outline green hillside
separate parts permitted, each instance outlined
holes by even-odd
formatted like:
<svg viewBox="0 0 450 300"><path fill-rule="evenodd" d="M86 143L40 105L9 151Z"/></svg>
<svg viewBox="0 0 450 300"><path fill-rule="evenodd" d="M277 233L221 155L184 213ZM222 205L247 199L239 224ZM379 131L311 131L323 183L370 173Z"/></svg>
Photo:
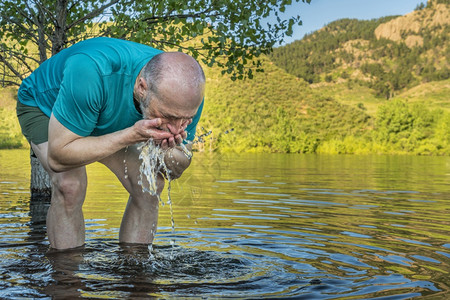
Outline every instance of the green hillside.
<svg viewBox="0 0 450 300"><path fill-rule="evenodd" d="M212 131L203 142L196 145L198 151L246 152L319 153L390 153L436 155L450 155L450 113L437 109L431 109L423 103L429 97L439 98L445 87L430 83L426 85L427 91L412 89L405 93L404 99L398 99L372 104L378 108L369 114L365 104L360 105L331 98L331 87L326 91L320 88L312 88L304 81L283 71L268 60L264 62L265 73L256 73L253 80L233 81L221 75L221 70L206 68L207 81L206 102L203 115L199 125L197 135ZM14 109L15 103L14 95L15 89L0 89L0 139L2 148L28 146L21 136ZM356 91L351 101L363 101L367 91L354 87Z"/></svg>
<svg viewBox="0 0 450 300"><path fill-rule="evenodd" d="M333 22L321 29L303 38L288 45L274 49L271 59L277 65L291 74L303 79L312 84L323 82L330 83L340 83L344 82L368 87L374 96L389 99L408 89L426 82L445 80L450 78L450 4L448 0L434 0L405 16L396 16L364 21L353 19L344 19Z"/></svg>
<svg viewBox="0 0 450 300"><path fill-rule="evenodd" d="M203 144L198 146L200 150L208 149L221 151L252 152L312 153L353 154L382 153L395 154L450 155L450 112L427 106L426 101L431 94L438 98L445 86L437 86L434 94L411 91L402 98L398 97L389 101L378 99L369 93L367 87L355 86L350 88L337 85L313 88L304 81L284 72L269 61L264 63L265 72L256 74L254 80L238 81L234 82L220 75L220 70L207 69L207 101L198 134L212 131ZM331 90L340 90L338 98ZM343 99L347 89L348 100Z"/></svg>
<svg viewBox="0 0 450 300"><path fill-rule="evenodd" d="M377 26L396 17L386 17L381 19L366 21L361 21L354 19L343 19L335 21L315 32L306 36L302 39L281 47L275 48L270 58L277 65L289 73L301 78L310 83L315 83L324 81L324 75L329 74L334 70L343 65L344 63L353 61L355 58L353 54L346 51L339 51L347 42L355 40L372 41L376 40L374 32Z"/></svg>
<svg viewBox="0 0 450 300"><path fill-rule="evenodd" d="M369 153L432 155L450 155L450 81L448 72L450 64L449 36L450 6L447 0L436 0L408 15L399 17L388 17L370 21L340 20L333 23L301 40L275 50L272 56L263 59L264 73L256 72L253 79L232 81L217 68L205 68L207 80L205 108L196 135L205 135L202 141L196 144L197 151L244 152L318 153L360 154ZM14 111L14 88L0 89L0 148L27 146L21 135Z"/></svg>
<svg viewBox="0 0 450 300"><path fill-rule="evenodd" d="M207 130L212 130L212 148L217 148L223 151L253 151L299 153L314 153L322 141L334 138L341 138L351 135L360 136L370 124L370 117L360 109L340 103L331 98L324 95L318 95L310 88L306 82L282 71L267 59L264 64L265 73L256 73L253 80L233 81L220 75L220 69L207 69L207 87L206 96L207 102L202 120L200 125ZM235 130L231 133L225 134L231 129Z"/></svg>
<svg viewBox="0 0 450 300"><path fill-rule="evenodd" d="M447 0L434 0L409 15L399 17L395 16L366 21L345 19L334 22L301 40L277 49L265 64L265 74L258 73L254 80L241 82L232 82L219 75L216 70L210 70L207 95L208 103L202 124L206 131L212 128L213 134L207 143L210 149L245 151L340 153L396 153L450 155L450 96L449 81L450 51L449 24L450 6ZM226 134L231 127L237 129L231 134ZM392 33L400 33L399 37Z"/></svg>
<svg viewBox="0 0 450 300"><path fill-rule="evenodd" d="M17 90L16 88L0 88L0 149L9 148L18 148L23 147L27 145L26 139L22 136L19 123L17 119L15 109L16 107L15 94Z"/></svg>
<svg viewBox="0 0 450 300"><path fill-rule="evenodd" d="M398 95L397 98L403 99L408 102L411 103L419 102L427 105L428 107L436 109L442 109L450 113L450 79L446 80L440 81L435 81L421 84L403 92Z"/></svg>

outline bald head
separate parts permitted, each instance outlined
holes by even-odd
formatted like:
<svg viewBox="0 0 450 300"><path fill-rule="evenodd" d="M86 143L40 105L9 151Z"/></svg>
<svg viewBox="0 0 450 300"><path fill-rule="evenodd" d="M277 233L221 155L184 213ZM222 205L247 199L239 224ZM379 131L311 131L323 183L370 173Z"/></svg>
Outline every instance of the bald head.
<svg viewBox="0 0 450 300"><path fill-rule="evenodd" d="M153 57L142 70L141 76L146 80L150 94L149 101L157 100L176 108L183 109L183 107L188 107L199 106L203 98L205 82L205 75L199 63L192 57L186 54L179 52L164 52Z"/></svg>

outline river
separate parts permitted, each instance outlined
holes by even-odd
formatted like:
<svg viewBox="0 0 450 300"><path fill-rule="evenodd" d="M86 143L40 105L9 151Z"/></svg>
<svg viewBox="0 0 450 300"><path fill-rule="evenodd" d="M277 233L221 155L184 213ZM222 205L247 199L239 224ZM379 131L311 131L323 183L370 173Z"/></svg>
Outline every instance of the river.
<svg viewBox="0 0 450 300"><path fill-rule="evenodd" d="M117 179L101 164L88 166L88 190L84 208L86 223L86 244L83 248L61 252L49 251L49 244L45 234L45 203L30 203L29 184L29 159L27 150L0 150L0 298L131 298L135 297L162 298L196 297L201 298L267 298L290 297L298 299L443 299L450 296L450 157L297 155L279 154L195 154L192 165L180 179L173 182L171 193L175 226L172 230L169 205L161 205L158 231L153 247L131 247L118 244L118 231L127 196ZM164 202L168 197L166 188L162 196Z"/></svg>

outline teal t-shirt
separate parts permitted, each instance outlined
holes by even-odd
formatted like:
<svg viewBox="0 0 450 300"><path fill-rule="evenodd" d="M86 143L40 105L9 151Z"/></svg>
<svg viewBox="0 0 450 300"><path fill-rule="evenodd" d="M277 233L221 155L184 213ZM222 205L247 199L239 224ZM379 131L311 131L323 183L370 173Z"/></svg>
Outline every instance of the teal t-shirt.
<svg viewBox="0 0 450 300"><path fill-rule="evenodd" d="M114 132L131 126L143 117L135 108L133 100L133 92L135 81L140 71L152 57L163 52L148 46L123 40L102 37L83 41L63 50L43 63L28 77L23 81L18 93L19 101L26 105L38 107L50 118L51 112L61 124L71 131L81 136L98 136ZM202 103L193 121L188 127L188 140L193 140L197 123L200 117L203 105Z"/></svg>

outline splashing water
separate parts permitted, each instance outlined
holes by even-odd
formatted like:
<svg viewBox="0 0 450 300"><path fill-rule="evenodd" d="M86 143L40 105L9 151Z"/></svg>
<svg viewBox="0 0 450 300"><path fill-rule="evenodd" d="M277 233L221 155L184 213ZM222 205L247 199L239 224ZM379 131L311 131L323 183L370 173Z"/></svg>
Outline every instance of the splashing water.
<svg viewBox="0 0 450 300"><path fill-rule="evenodd" d="M193 144L197 143L201 143L205 142L204 138L212 134L212 130L210 130L200 135L196 136L195 135L194 141L192 141ZM200 128L204 131L206 131L204 127Z"/></svg>
<svg viewBox="0 0 450 300"><path fill-rule="evenodd" d="M144 193L147 192L153 196L158 196L157 191L157 178L159 173L165 174L170 184L171 179L170 176L170 171L167 167L164 159L166 151L155 145L152 139L139 146L140 153L139 158L142 162L140 168L140 179L138 183L140 184ZM163 202L159 199L163 203Z"/></svg>
<svg viewBox="0 0 450 300"><path fill-rule="evenodd" d="M173 214L173 210L171 198L171 170L166 166L165 157L169 159L173 158L170 150L165 150L156 145L152 139L150 139L137 148L140 152L139 159L143 161L140 166L140 172L138 184L141 185L143 192L157 197L162 206L166 204L161 198L157 190L157 179L159 174L163 174L168 181L168 198L167 203L169 204L171 217L172 233L175 231L175 224ZM210 130L202 134L196 135L193 141L185 140L179 146L184 154L188 159L192 159L193 153L186 146L187 144L191 145L199 143L205 142L204 138L211 135L212 131ZM125 177L128 178L126 160L124 160L125 168ZM234 131L234 127L230 130L226 130L225 134ZM171 239L170 243L173 247L175 245L175 241ZM125 151L126 153L129 147ZM205 131L203 127L201 128Z"/></svg>
<svg viewBox="0 0 450 300"><path fill-rule="evenodd" d="M193 155L191 151L186 147L184 143L183 143L179 145L183 152L185 156L189 159L191 159ZM191 141L187 141L188 145L189 144L193 143Z"/></svg>
<svg viewBox="0 0 450 300"><path fill-rule="evenodd" d="M168 181L168 198L167 202L169 205L171 218L172 234L175 230L175 224L173 214L173 210L171 198L171 181L170 170L167 166L164 159L167 153L169 153L168 158L172 157L169 150L164 150L155 144L151 138L137 149L141 151L139 157L142 161L140 168L140 177L138 182L141 186L144 193L146 192L153 196L157 197L162 206L166 204L161 198L157 190L157 179L160 173L164 175ZM183 145L182 147L184 154L190 158L192 157L192 153ZM175 245L175 241L171 240L170 242L173 247ZM173 255L171 255L172 260Z"/></svg>
<svg viewBox="0 0 450 300"><path fill-rule="evenodd" d="M124 157L125 157L123 161L125 169L124 170L124 175L125 173L124 178L127 179L128 177L128 167L126 162L126 158L128 150L128 147L130 146L126 146L125 151Z"/></svg>

